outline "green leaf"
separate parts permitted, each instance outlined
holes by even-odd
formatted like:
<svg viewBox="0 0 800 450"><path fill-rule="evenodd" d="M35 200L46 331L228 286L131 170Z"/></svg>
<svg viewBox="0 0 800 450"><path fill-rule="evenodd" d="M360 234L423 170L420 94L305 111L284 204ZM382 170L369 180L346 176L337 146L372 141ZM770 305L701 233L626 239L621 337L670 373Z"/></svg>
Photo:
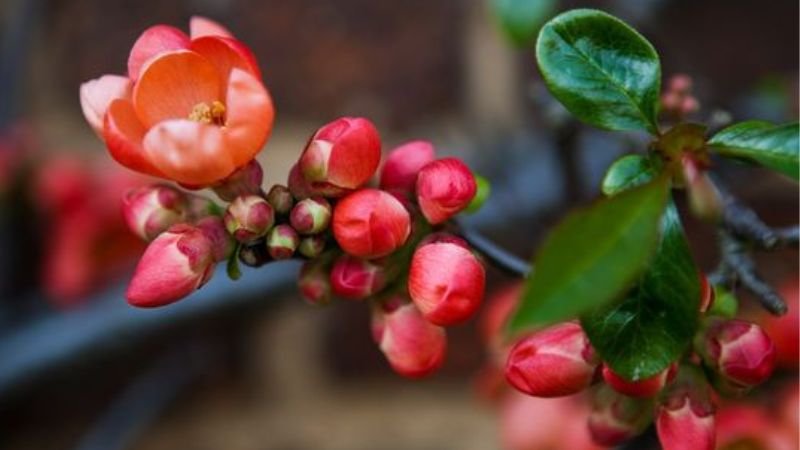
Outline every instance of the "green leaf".
<svg viewBox="0 0 800 450"><path fill-rule="evenodd" d="M708 143L711 148L724 157L742 160L758 164L782 173L798 181L800 147L799 128L798 123L779 125L775 125L762 121L746 121L723 129L710 139Z"/></svg>
<svg viewBox="0 0 800 450"><path fill-rule="evenodd" d="M536 51L539 68L548 87L555 97L573 114L583 121L598 127L611 130L645 130L657 135L657 113L661 73L659 57L652 45L636 31L620 20L601 11L586 9L578 9L561 14L544 25L539 35Z"/></svg>
<svg viewBox="0 0 800 450"><path fill-rule="evenodd" d="M699 320L700 286L697 267L694 262L675 207L670 203L661 221L661 237L652 263L640 281L623 302L589 313L582 318L582 326L600 358L622 377L634 381L652 376L662 371L679 358L689 347L697 330Z"/></svg>
<svg viewBox="0 0 800 450"><path fill-rule="evenodd" d="M669 183L665 176L653 182L613 197L604 199L589 207L574 211L559 224L543 244L536 258L533 275L527 279L520 305L510 322L511 332L517 332L569 319L621 298L645 269L656 246L658 235L658 223L666 204Z"/></svg>
<svg viewBox="0 0 800 450"><path fill-rule="evenodd" d="M227 274L230 279L235 281L241 278L241 271L239 265L239 255L242 245L237 243L235 248L231 255L228 258L226 268Z"/></svg>
<svg viewBox="0 0 800 450"><path fill-rule="evenodd" d="M640 155L626 155L614 162L608 170L602 182L601 191L608 196L612 196L623 191L646 183L652 180L660 168L660 159L653 159Z"/></svg>
<svg viewBox="0 0 800 450"><path fill-rule="evenodd" d="M734 294L722 286L718 285L714 285L714 300L710 308L706 314L710 316L720 316L728 318L735 318L738 310L738 300Z"/></svg>
<svg viewBox="0 0 800 450"><path fill-rule="evenodd" d="M490 6L494 15L499 23L500 27L508 39L514 44L520 47L533 47L538 33L545 21L555 13L557 0L490 0Z"/></svg>
<svg viewBox="0 0 800 450"><path fill-rule="evenodd" d="M465 213L475 213L481 208L490 195L491 191L491 185L487 179L480 175L474 174L475 179L477 186L476 194L465 209Z"/></svg>

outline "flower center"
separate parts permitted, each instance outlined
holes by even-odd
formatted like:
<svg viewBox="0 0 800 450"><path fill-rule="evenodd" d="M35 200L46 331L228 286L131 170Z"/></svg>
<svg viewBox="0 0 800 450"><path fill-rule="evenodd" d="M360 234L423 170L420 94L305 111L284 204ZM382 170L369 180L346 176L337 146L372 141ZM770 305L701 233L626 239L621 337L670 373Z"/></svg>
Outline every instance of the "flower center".
<svg viewBox="0 0 800 450"><path fill-rule="evenodd" d="M203 123L219 125L220 126L224 125L226 108L222 102L215 100L210 105L205 102L200 102L194 106L188 117L191 120Z"/></svg>

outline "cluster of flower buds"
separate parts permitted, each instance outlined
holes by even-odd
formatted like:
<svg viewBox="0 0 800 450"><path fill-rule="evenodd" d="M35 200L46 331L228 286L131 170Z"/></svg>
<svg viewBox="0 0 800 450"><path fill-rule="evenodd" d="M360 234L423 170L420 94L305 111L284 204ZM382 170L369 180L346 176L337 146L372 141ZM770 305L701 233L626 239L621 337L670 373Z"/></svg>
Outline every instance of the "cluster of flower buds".
<svg viewBox="0 0 800 450"><path fill-rule="evenodd" d="M465 241L447 232L447 221L467 207L476 195L477 184L474 176L464 163L454 158L437 159L432 144L422 141L414 141L400 146L389 153L381 169L377 188L367 185L380 166L381 142L377 129L366 119L345 117L327 124L314 133L288 177L288 187L297 204L291 214L291 226L299 232L319 233L330 225L332 241L325 248L311 247L299 281L301 293L310 304L328 304L333 297L357 301L368 300L372 306L374 339L394 370L407 377L419 377L430 374L442 364L446 347L445 327L462 323L474 315L482 300L485 280L484 266Z"/></svg>
<svg viewBox="0 0 800 450"><path fill-rule="evenodd" d="M668 81L667 88L661 96L661 108L662 112L672 119L677 121L691 114L696 112L700 109L700 105L698 101L692 94L692 87L693 83L690 76L683 74L675 74Z"/></svg>

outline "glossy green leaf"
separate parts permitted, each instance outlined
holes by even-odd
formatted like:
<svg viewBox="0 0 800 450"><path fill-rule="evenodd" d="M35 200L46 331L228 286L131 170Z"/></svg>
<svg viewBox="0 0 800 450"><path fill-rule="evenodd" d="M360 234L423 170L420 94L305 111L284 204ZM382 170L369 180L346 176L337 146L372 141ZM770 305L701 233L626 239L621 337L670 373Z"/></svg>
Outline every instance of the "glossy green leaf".
<svg viewBox="0 0 800 450"><path fill-rule="evenodd" d="M520 47L533 47L538 33L543 23L555 13L558 0L490 0L490 7L499 24L501 29L509 40L514 44Z"/></svg>
<svg viewBox="0 0 800 450"><path fill-rule="evenodd" d="M587 314L582 319L582 325L600 358L622 377L633 381L652 376L662 371L679 358L689 348L698 326L700 297L700 286L697 267L694 262L675 207L670 203L661 221L661 237L652 263L636 286L622 302Z"/></svg>
<svg viewBox="0 0 800 450"><path fill-rule="evenodd" d="M651 44L637 32L619 19L598 10L578 9L561 14L544 25L538 38L536 51L539 68L550 91L570 112L585 122L608 130L645 130L657 135L657 113L661 74L659 58Z"/></svg>
<svg viewBox="0 0 800 450"><path fill-rule="evenodd" d="M614 162L608 170L602 182L601 191L608 196L612 196L623 191L646 183L652 180L659 169L660 160L646 157L642 155L635 154L625 156Z"/></svg>
<svg viewBox="0 0 800 450"><path fill-rule="evenodd" d="M526 281L520 305L510 322L511 332L517 332L569 319L619 299L628 291L647 266L658 240L658 224L665 207L669 183L663 176L648 184L600 201L588 207L574 211L557 226L542 246L536 258L533 273Z"/></svg>
<svg viewBox="0 0 800 450"><path fill-rule="evenodd" d="M781 125L775 125L762 121L747 121L723 129L710 139L708 143L713 150L725 157L752 162L780 172L798 181L800 147L800 128L797 123Z"/></svg>

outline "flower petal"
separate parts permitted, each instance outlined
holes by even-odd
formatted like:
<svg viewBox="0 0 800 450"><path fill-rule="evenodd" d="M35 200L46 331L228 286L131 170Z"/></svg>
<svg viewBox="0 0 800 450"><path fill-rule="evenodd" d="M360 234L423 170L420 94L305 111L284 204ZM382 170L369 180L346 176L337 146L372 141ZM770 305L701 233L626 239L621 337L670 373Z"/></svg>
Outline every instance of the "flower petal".
<svg viewBox="0 0 800 450"><path fill-rule="evenodd" d="M144 67L139 80L134 87L133 101L137 114L144 125L149 128L164 120L187 118L197 104L204 102L209 104L222 98L220 77L217 70L212 63L202 56L194 52L182 50L163 54L151 60Z"/></svg>
<svg viewBox="0 0 800 450"><path fill-rule="evenodd" d="M192 40L190 49L200 54L206 58L216 67L220 74L222 81L226 82L232 69L236 68L244 70L254 75L258 80L262 77L255 57L252 51L243 43L235 39L215 36L208 36Z"/></svg>
<svg viewBox="0 0 800 450"><path fill-rule="evenodd" d="M262 83L251 74L242 70L234 68L231 72L227 89L226 103L227 111L226 124L224 128L225 140L234 163L238 167L243 166L256 156L270 135L274 117L274 108L270 95Z"/></svg>
<svg viewBox="0 0 800 450"><path fill-rule="evenodd" d="M190 41L188 36L182 31L174 27L166 25L155 25L145 30L140 36L134 44L129 55L128 62L128 76L134 81L139 78L141 69L148 60L165 52L189 48Z"/></svg>
<svg viewBox="0 0 800 450"><path fill-rule="evenodd" d="M129 79L125 77L116 75L104 75L99 78L91 80L81 84L80 89L80 102L83 113L87 121L99 136L102 136L104 116L111 102L117 98L129 99L131 94L131 83Z"/></svg>
<svg viewBox="0 0 800 450"><path fill-rule="evenodd" d="M147 160L143 152L142 143L146 130L139 120L131 102L125 99L117 99L112 101L108 108L104 121L103 136L111 156L122 165L135 171L159 177L163 177L162 173Z"/></svg>
<svg viewBox="0 0 800 450"><path fill-rule="evenodd" d="M202 16L192 16L190 20L190 35L192 40L206 36L215 36L228 37L232 38L233 34L226 28L217 22Z"/></svg>
<svg viewBox="0 0 800 450"><path fill-rule="evenodd" d="M185 119L163 121L148 131L144 138L144 151L148 159L169 178L178 182L194 186L206 186L224 178L236 169L231 149L226 145L222 129L215 125L197 122Z"/></svg>

